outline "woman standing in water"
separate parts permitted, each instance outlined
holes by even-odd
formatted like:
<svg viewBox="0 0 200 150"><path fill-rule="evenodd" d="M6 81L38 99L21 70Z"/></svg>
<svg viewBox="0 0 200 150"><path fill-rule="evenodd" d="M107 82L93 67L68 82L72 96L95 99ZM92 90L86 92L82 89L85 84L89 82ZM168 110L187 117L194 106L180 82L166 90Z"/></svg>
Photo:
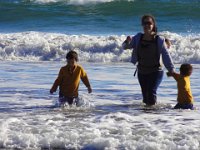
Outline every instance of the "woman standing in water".
<svg viewBox="0 0 200 150"><path fill-rule="evenodd" d="M138 63L137 64L138 77L139 83L141 87L143 98L143 102L147 105L155 105L157 101L157 89L161 82L163 77L164 71L163 73L161 59L162 61L169 72L174 72L174 66L170 55L167 49L168 46L166 44L164 39L157 35L157 30L155 18L151 15L144 15L141 20L142 28L143 26L143 32L145 33L139 33L132 37L132 39L129 35L125 41L124 40L123 47L125 49L133 49L131 61L134 64Z"/></svg>

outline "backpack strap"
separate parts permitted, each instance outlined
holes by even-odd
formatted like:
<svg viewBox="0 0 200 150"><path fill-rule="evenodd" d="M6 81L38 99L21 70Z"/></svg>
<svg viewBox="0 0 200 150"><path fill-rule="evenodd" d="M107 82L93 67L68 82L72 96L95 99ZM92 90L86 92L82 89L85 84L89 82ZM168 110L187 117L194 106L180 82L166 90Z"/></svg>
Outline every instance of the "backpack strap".
<svg viewBox="0 0 200 150"><path fill-rule="evenodd" d="M159 48L158 41L159 35L156 35L155 37L156 47L157 57L159 65L161 64L159 62L160 58Z"/></svg>
<svg viewBox="0 0 200 150"><path fill-rule="evenodd" d="M137 61L139 62L140 59L138 51L138 48L141 44L141 42L143 38L144 34L141 34L140 40L139 40L137 48Z"/></svg>
<svg viewBox="0 0 200 150"><path fill-rule="evenodd" d="M136 52L137 56L137 62L139 62L140 56L139 58L138 50L138 46L140 46L144 33L143 35L142 33L138 42L137 49L136 48L137 54ZM135 76L138 70L138 63L137 65L134 73L134 77Z"/></svg>

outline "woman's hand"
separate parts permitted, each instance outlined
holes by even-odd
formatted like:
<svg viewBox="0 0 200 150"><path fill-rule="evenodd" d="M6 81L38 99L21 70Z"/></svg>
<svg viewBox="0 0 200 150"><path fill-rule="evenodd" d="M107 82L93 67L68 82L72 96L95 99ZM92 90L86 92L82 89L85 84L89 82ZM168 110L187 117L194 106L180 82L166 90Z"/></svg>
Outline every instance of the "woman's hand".
<svg viewBox="0 0 200 150"><path fill-rule="evenodd" d="M169 72L168 72L165 74L169 77L173 76L174 77L177 73L173 71Z"/></svg>
<svg viewBox="0 0 200 150"><path fill-rule="evenodd" d="M130 36L127 36L126 40L124 41L126 44L130 44L131 40L132 40Z"/></svg>
<svg viewBox="0 0 200 150"><path fill-rule="evenodd" d="M131 48L130 42L131 44L132 38L129 36L128 35L125 41L124 41L122 45L123 49L127 49Z"/></svg>
<svg viewBox="0 0 200 150"><path fill-rule="evenodd" d="M171 72L167 72L166 74L168 77L172 76L172 73Z"/></svg>

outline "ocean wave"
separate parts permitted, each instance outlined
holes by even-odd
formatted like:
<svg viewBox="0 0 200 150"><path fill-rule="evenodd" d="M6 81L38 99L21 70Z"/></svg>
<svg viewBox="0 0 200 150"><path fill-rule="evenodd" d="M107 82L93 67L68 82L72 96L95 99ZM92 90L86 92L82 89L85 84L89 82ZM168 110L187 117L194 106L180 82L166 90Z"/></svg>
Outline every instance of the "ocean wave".
<svg viewBox="0 0 200 150"><path fill-rule="evenodd" d="M14 60L17 61L21 60L22 61L64 61L66 53L71 50L75 50L79 55L79 60L85 62L129 62L131 57L132 50L123 50L121 46L127 35L94 36L90 35L70 35L54 33L32 32L22 32L20 33L0 34L0 60L5 61L10 61ZM168 32L162 32L161 35L166 37L170 39L173 44L169 50L173 59L175 63L181 63L185 62L194 63L200 63L200 34L192 35L182 35L174 33Z"/></svg>
<svg viewBox="0 0 200 150"><path fill-rule="evenodd" d="M18 0L6 0L8 1L23 2L27 3L28 2L40 4L44 4L57 3L61 3L73 5L78 5L97 4L113 2L131 2L148 3L171 3L177 5L175 4L191 3L199 3L199 0L193 0L192 2L185 0L178 0L175 2L174 2L170 0L145 0L141 1L137 0L22 0L24 1Z"/></svg>
<svg viewBox="0 0 200 150"><path fill-rule="evenodd" d="M181 0L177 0L176 2L167 0L113 0L64 0L0 0L0 10L5 13L0 15L0 32L8 33L9 32L35 31L46 32L60 32L62 33L66 31L69 34L124 34L131 33L134 31L139 31L141 28L140 18L145 14L149 12L155 16L157 21L159 31L168 31L178 33L184 33L189 32L196 33L200 33L200 15L199 11L200 1L195 0L191 1Z"/></svg>
<svg viewBox="0 0 200 150"><path fill-rule="evenodd" d="M93 4L103 3L112 2L126 1L128 2L133 1L135 0L133 0L30 0L30 2L32 2L40 4L56 3L60 3L61 2L67 4L74 5L78 5Z"/></svg>

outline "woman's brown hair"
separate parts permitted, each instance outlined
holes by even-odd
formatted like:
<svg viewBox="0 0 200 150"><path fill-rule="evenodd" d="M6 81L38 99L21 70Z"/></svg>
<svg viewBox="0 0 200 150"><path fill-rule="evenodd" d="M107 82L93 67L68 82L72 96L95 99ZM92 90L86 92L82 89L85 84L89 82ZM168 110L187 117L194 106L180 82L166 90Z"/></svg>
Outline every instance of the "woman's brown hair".
<svg viewBox="0 0 200 150"><path fill-rule="evenodd" d="M142 25L143 24L145 19L147 18L151 18L154 24L153 30L155 33L156 34L157 34L157 30L156 21L154 16L149 14L145 14L147 15L143 15L141 21Z"/></svg>

